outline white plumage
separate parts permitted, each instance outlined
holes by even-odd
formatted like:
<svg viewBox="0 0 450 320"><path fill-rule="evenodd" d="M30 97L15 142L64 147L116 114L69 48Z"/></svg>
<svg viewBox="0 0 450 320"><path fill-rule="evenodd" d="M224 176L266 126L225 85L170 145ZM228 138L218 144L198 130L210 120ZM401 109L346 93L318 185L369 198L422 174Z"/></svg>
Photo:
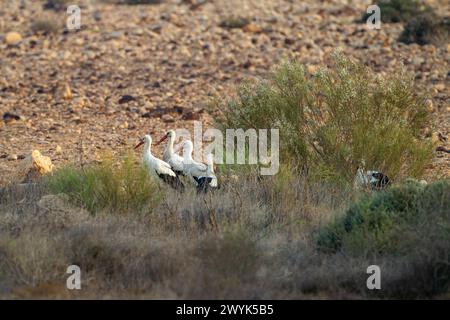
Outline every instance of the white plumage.
<svg viewBox="0 0 450 320"><path fill-rule="evenodd" d="M165 140L168 139L168 140L163 156L163 160L169 164L174 172L177 174L182 174L183 170L183 159L181 156L174 152L174 143L176 139L176 134L174 130L171 130L167 132L167 134L155 145L158 145Z"/></svg>
<svg viewBox="0 0 450 320"><path fill-rule="evenodd" d="M384 174L380 172L372 170L364 170L365 164L363 160L360 166L357 170L356 175L354 181L354 185L355 189L371 189L378 190L382 189L386 187L390 184L390 179Z"/></svg>
<svg viewBox="0 0 450 320"><path fill-rule="evenodd" d="M188 140L183 143L183 171L186 176L188 176L192 183L196 186L198 191L205 191L209 188L217 188L218 186L217 178L214 172L213 161L211 153L207 156L207 160L208 164L201 163L194 160L192 156L193 149L193 145L191 141Z"/></svg>
<svg viewBox="0 0 450 320"><path fill-rule="evenodd" d="M151 152L151 147L152 139L150 135L145 135L135 147L135 149L144 144L143 158L143 162L146 167L149 171L150 175L163 181L178 190L183 190L184 186L172 169L170 165L166 162L153 156Z"/></svg>

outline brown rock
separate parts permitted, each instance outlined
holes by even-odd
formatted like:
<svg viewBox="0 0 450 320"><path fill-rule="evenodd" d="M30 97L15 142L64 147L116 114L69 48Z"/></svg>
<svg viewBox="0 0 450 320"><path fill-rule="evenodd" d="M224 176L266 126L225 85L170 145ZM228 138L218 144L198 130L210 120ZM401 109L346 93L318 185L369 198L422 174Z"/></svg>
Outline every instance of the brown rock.
<svg viewBox="0 0 450 320"><path fill-rule="evenodd" d="M284 43L287 45L291 45L295 44L295 39L291 38L285 38Z"/></svg>
<svg viewBox="0 0 450 320"><path fill-rule="evenodd" d="M196 112L192 111L188 111L182 115L182 120L199 120L200 118L200 114Z"/></svg>
<svg viewBox="0 0 450 320"><path fill-rule="evenodd" d="M164 122L169 123L171 123L175 121L174 117L168 114L164 114L161 118Z"/></svg>
<svg viewBox="0 0 450 320"><path fill-rule="evenodd" d="M428 112L432 113L434 111L434 107L433 102L431 99L427 99L425 102L426 106Z"/></svg>
<svg viewBox="0 0 450 320"><path fill-rule="evenodd" d="M262 31L261 27L253 23L251 23L244 26L243 29L245 32L254 33L258 33Z"/></svg>
<svg viewBox="0 0 450 320"><path fill-rule="evenodd" d="M8 160L10 161L14 161L19 159L18 158L17 154L11 154L8 156Z"/></svg>
<svg viewBox="0 0 450 320"><path fill-rule="evenodd" d="M55 151L55 153L59 155L62 154L62 150L61 146L57 145Z"/></svg>
<svg viewBox="0 0 450 320"><path fill-rule="evenodd" d="M10 32L6 35L5 39L6 43L11 46L14 46L20 44L22 41L22 36L17 32Z"/></svg>
<svg viewBox="0 0 450 320"><path fill-rule="evenodd" d="M438 83L440 84L436 84L435 87L436 90L441 92L445 90L445 84L443 83Z"/></svg>
<svg viewBox="0 0 450 320"><path fill-rule="evenodd" d="M53 171L53 166L52 162L50 158L41 154L38 150L33 150L29 155L22 160L18 166L16 174L16 181L19 182L25 183L34 181L38 178L49 173Z"/></svg>
<svg viewBox="0 0 450 320"><path fill-rule="evenodd" d="M135 101L137 99L130 95L124 95L119 99L118 103L121 104L127 103L131 101Z"/></svg>
<svg viewBox="0 0 450 320"><path fill-rule="evenodd" d="M71 100L73 96L72 93L71 89L69 85L70 84L66 84L63 96L65 100Z"/></svg>
<svg viewBox="0 0 450 320"><path fill-rule="evenodd" d="M12 121L17 121L21 120L21 117L18 115L8 112L7 112L3 114L3 120L5 123L14 122Z"/></svg>

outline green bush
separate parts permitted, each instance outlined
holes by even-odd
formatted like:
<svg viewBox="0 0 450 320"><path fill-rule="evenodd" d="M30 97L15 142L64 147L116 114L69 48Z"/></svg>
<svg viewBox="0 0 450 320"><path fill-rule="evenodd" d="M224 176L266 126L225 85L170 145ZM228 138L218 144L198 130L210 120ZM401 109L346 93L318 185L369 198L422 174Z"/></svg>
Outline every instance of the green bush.
<svg viewBox="0 0 450 320"><path fill-rule="evenodd" d="M54 34L58 33L58 31L62 29L62 26L60 22L59 24L59 21L52 19L41 19L34 21L31 25L31 31L36 34L37 33L50 34Z"/></svg>
<svg viewBox="0 0 450 320"><path fill-rule="evenodd" d="M372 254L395 254L408 253L412 248L417 248L422 240L429 235L423 233L426 224L432 228L426 232L449 239L450 221L450 180L438 181L430 185L425 186L414 180L410 180L384 191L365 196L347 209L344 215L333 222L321 228L318 232L316 242L319 249L325 252L335 252L341 250L355 254L367 253Z"/></svg>
<svg viewBox="0 0 450 320"><path fill-rule="evenodd" d="M43 4L43 8L46 9L52 9L56 11L59 11L66 10L66 9L69 4L70 0L48 0Z"/></svg>
<svg viewBox="0 0 450 320"><path fill-rule="evenodd" d="M428 6L417 0L380 0L376 3L380 8L381 14L381 18L382 22L389 23L407 22L421 14L433 14L432 8ZM366 22L368 18L371 14L365 13L364 14L361 20L362 22Z"/></svg>
<svg viewBox="0 0 450 320"><path fill-rule="evenodd" d="M250 82L245 83L237 90L237 98L227 103L216 103L217 121L222 128L280 128L280 163L292 163L309 171L314 176L319 178L352 180L361 160L365 160L367 167L379 169L395 180L407 176L420 177L432 154L432 146L430 141L420 139L420 130L429 123L430 119L423 98L416 95L412 79L403 73L382 77L376 75L366 67L341 55L335 55L332 68L322 70L311 77L306 74L304 66L294 62L285 64L278 68L268 81Z"/></svg>
<svg viewBox="0 0 450 320"><path fill-rule="evenodd" d="M250 19L246 17L236 16L228 16L221 21L220 26L220 27L225 28L231 29L236 28L242 28L249 24L250 23Z"/></svg>
<svg viewBox="0 0 450 320"><path fill-rule="evenodd" d="M441 18L431 14L423 14L412 19L406 24L398 40L407 44L416 43L420 45L433 44L438 45L450 43L450 19L446 18Z"/></svg>
<svg viewBox="0 0 450 320"><path fill-rule="evenodd" d="M77 168L69 167L58 170L54 175L49 178L48 183L49 190L53 193L63 193L68 195L70 200L75 204L85 208L92 213L96 213L102 209L107 209L119 212L125 212L138 211L147 207L153 207L159 201L159 193L156 184L150 179L146 170L142 167L135 166L135 161L131 154L126 156L117 163L113 163L112 158L107 158L100 164L91 166L84 168Z"/></svg>

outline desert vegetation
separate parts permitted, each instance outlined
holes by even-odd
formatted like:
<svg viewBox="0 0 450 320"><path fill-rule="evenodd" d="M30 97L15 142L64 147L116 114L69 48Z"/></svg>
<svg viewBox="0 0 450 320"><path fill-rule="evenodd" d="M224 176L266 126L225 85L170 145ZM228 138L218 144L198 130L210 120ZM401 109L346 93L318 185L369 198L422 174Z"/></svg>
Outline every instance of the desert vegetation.
<svg viewBox="0 0 450 320"><path fill-rule="evenodd" d="M375 75L369 68L336 53L331 68L324 68L313 74L308 74L305 66L295 62L286 63L275 69L269 80L250 82L239 87L236 99L214 104L218 122L224 128L278 128L280 132L282 162L307 170L310 176L322 179L350 181L354 177L357 168L363 160L369 168L377 168L394 179L403 179L407 177L420 177L431 156L432 144L430 139L421 139L423 135L422 129L430 125L430 116L426 110L425 97L418 95L415 91L412 77L404 73L383 77Z"/></svg>
<svg viewBox="0 0 450 320"><path fill-rule="evenodd" d="M381 29L370 30L366 25L368 0L298 1L268 0L43 0L35 1L0 1L0 299L115 299L450 299L450 147L449 0L374 0L381 7ZM193 129L200 123L204 129L280 129L280 166L277 175L262 176L258 165L216 165L220 189L200 193L188 183L182 194L151 177L142 164L141 153L132 149L143 135L150 134L156 143L171 129ZM354 188L354 176L360 167L385 173L390 179L389 186L379 191ZM367 267L375 264L381 268L381 290L367 289ZM67 27L68 5L79 4L82 24L76 31ZM69 290L66 286L70 264L81 268L81 290ZM153 144L152 154L162 158L164 144Z"/></svg>
<svg viewBox="0 0 450 320"><path fill-rule="evenodd" d="M104 202L104 196L97 193L87 196L87 205L79 201L63 183L59 190L52 179L60 180L65 170L46 180L25 188L11 187L2 191L0 222L0 290L2 297L36 298L42 297L69 298L145 297L150 298L356 298L444 298L449 286L449 204L450 184L447 179L424 186L414 181L406 181L381 192L359 195L340 185L324 182L310 183L300 173L288 179L277 176L263 178L251 173L238 182L230 179L219 192L198 196L194 190L188 190L183 194L175 194L164 189L153 190L145 202L148 206L133 201L134 209L130 205L127 212L113 204L90 212L92 199ZM68 291L65 287L65 269L72 264L79 265L82 271L82 291ZM378 292L367 290L365 269L372 264L380 265L382 272L382 290ZM141 178L139 171L132 171L133 181ZM99 181L103 179L102 174L97 171Z"/></svg>
<svg viewBox="0 0 450 320"><path fill-rule="evenodd" d="M282 165L279 174L272 176L260 176L255 168L247 166L241 168L221 166L218 173L222 187L214 193L198 194L191 188L180 194L154 182L132 154L124 154L118 160L107 155L96 163L80 164L61 168L35 183L2 188L0 198L0 296L5 297L34 298L203 298L207 299L332 298L448 298L450 279L449 232L450 182L446 180L431 181L428 185L417 182L431 154L430 142L421 132L429 120L421 97L415 93L410 79L404 73L386 78L375 77L368 68L339 55L333 66L308 75L302 65L295 63L282 64L267 81L246 84L238 89L236 97L216 104L217 123L222 127L267 128L281 123ZM387 171L395 181L391 187L379 192L354 191L351 179L360 160ZM73 264L80 266L82 273L82 291L68 291L65 287L66 267ZM382 269L382 291L371 291L366 288L367 266L376 264Z"/></svg>
<svg viewBox="0 0 450 320"><path fill-rule="evenodd" d="M398 41L408 44L416 43L420 45L433 44L438 46L443 45L447 45L450 39L450 26L449 17L442 16L425 1L419 0L380 0L376 3L380 7L381 21L385 23L403 23L404 27ZM366 22L368 18L371 14L365 13L362 17L361 22Z"/></svg>

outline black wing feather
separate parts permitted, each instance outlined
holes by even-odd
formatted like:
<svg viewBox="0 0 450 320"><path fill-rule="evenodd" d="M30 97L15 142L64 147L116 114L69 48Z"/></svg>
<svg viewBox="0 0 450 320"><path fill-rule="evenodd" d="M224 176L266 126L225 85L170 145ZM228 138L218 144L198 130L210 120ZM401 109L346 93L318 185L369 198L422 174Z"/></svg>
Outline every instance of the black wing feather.
<svg viewBox="0 0 450 320"><path fill-rule="evenodd" d="M181 181L178 176L173 176L165 174L158 174L159 178L163 181L169 185L174 189L179 191L182 192L184 191L184 185Z"/></svg>

